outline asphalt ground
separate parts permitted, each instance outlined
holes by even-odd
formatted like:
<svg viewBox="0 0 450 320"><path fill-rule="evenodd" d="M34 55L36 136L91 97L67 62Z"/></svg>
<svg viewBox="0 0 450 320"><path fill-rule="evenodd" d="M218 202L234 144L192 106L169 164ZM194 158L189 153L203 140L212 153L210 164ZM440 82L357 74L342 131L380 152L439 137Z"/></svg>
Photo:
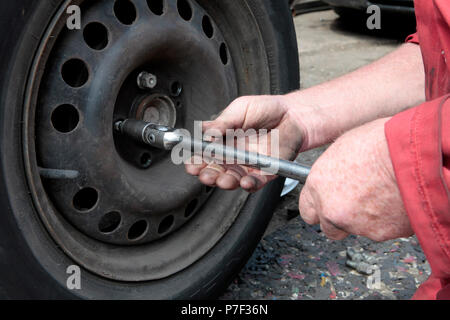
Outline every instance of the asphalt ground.
<svg viewBox="0 0 450 320"><path fill-rule="evenodd" d="M382 243L377 243L363 237L351 236L342 241L332 241L326 238L317 226L309 226L302 221L298 213L298 198L303 185L299 185L296 189L281 199L264 238L247 264L220 299L398 299L410 299L417 288L430 275L430 268L415 237L394 240ZM382 22L382 31L367 31L363 24L351 19L347 20L340 19L332 10L301 15L294 18L298 38L301 69L301 87L306 88L350 72L379 58L394 50L400 45L407 34L414 31L408 23L396 18ZM326 147L302 154L298 161L311 164L319 157Z"/></svg>

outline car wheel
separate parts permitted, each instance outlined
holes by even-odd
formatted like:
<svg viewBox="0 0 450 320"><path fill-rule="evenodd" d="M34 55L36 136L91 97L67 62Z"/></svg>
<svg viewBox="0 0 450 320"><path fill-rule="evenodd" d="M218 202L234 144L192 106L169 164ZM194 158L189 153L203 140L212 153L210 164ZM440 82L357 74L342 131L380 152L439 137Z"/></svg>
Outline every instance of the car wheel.
<svg viewBox="0 0 450 320"><path fill-rule="evenodd" d="M287 2L273 0L247 1L170 0L46 1L16 0L1 3L1 28L8 31L0 35L1 51L5 53L1 63L0 106L0 203L2 210L0 221L0 295L9 298L170 299L213 298L222 291L245 263L260 239L268 223L284 181L275 181L253 196L240 191L227 192L203 186L194 178L184 173L184 168L173 165L168 154L125 140L114 133L113 124L118 120L131 117L191 129L194 120L206 120L217 114L237 96L253 94L279 94L299 88L299 76L296 38ZM67 26L71 4L81 7L81 29L70 30ZM155 76L153 86L143 87L136 82L144 74ZM79 285L70 286L72 270L80 270Z"/></svg>

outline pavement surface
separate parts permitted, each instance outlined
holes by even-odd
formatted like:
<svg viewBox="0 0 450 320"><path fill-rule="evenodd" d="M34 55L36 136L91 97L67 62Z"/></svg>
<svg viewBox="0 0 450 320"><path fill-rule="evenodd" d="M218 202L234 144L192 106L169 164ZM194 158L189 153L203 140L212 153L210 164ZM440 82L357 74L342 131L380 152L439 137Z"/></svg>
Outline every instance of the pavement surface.
<svg viewBox="0 0 450 320"><path fill-rule="evenodd" d="M410 299L417 288L430 275L430 268L415 237L377 243L362 237L351 236L342 241L333 241L326 238L317 226L309 226L302 221L298 213L298 199L302 186L300 185L280 201L264 238L245 267L220 299ZM301 68L301 87L306 88L350 72L387 54L399 46L408 33L412 33L414 29L398 20L385 22L387 27L381 31L369 32L362 25L352 21L339 19L332 10L301 15L294 19L298 38ZM325 149L325 147L302 154L299 158L300 162L312 164Z"/></svg>

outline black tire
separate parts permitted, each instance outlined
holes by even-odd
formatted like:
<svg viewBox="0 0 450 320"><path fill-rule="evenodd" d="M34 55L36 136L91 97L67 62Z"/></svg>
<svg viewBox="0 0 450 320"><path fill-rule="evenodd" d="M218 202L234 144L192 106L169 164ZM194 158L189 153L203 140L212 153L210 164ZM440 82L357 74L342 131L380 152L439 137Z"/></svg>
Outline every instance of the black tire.
<svg viewBox="0 0 450 320"><path fill-rule="evenodd" d="M76 298L99 299L188 299L213 298L219 295L244 265L259 241L271 217L283 184L282 179L272 183L262 191L249 197L237 219L222 239L202 258L187 268L165 279L138 283L112 281L82 269L82 290L67 290L67 266L77 264L62 251L48 232L36 211L25 171L21 123L26 86L34 57L49 22L65 1L60 0L50 1L18 0L0 2L0 28L7 31L0 34L0 51L2 55L0 62L1 77L0 82L0 179L0 270L0 297L14 299L69 299ZM295 90L299 85L299 70L296 37L287 2L275 0L245 0L256 18L266 49L267 66L270 70L270 91L275 94Z"/></svg>

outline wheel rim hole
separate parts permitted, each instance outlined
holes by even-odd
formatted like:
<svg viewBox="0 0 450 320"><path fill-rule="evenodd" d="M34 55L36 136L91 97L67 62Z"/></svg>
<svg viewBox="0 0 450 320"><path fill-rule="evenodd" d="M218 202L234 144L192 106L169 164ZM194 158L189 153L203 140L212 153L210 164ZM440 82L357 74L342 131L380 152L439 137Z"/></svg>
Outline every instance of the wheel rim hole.
<svg viewBox="0 0 450 320"><path fill-rule="evenodd" d="M73 199L73 206L79 211L86 211L90 210L94 208L98 201L98 193L95 189L88 187L82 189L76 193Z"/></svg>
<svg viewBox="0 0 450 320"><path fill-rule="evenodd" d="M193 14L192 11L191 7L188 1L186 0L178 0L177 2L177 6L179 14L184 20L189 21L192 17Z"/></svg>
<svg viewBox="0 0 450 320"><path fill-rule="evenodd" d="M82 86L88 81L89 75L88 69L86 65L83 60L77 59L71 59L64 63L61 72L63 79L68 85L72 87L77 88Z"/></svg>
<svg viewBox="0 0 450 320"><path fill-rule="evenodd" d="M176 96L175 97L180 95L182 91L182 84L176 81L171 84L170 91L172 96Z"/></svg>
<svg viewBox="0 0 450 320"><path fill-rule="evenodd" d="M151 11L152 12L157 15L162 15L164 12L164 1L162 0L147 0L147 2L148 6Z"/></svg>
<svg viewBox="0 0 450 320"><path fill-rule="evenodd" d="M199 200L195 199L188 204L185 210L185 217L187 218L191 216L195 211L197 207L198 201Z"/></svg>
<svg viewBox="0 0 450 320"><path fill-rule="evenodd" d="M51 120L53 127L58 131L62 133L68 133L73 131L77 126L79 122L79 115L77 109L71 105L66 104L57 107L52 113Z"/></svg>
<svg viewBox="0 0 450 320"><path fill-rule="evenodd" d="M161 222L158 228L158 232L159 234L163 234L169 231L172 226L174 222L174 218L171 214L170 216L165 217Z"/></svg>
<svg viewBox="0 0 450 320"><path fill-rule="evenodd" d="M114 5L114 12L116 17L121 23L126 25L130 25L136 20L137 16L136 8L132 2L128 0L116 0L115 4Z"/></svg>
<svg viewBox="0 0 450 320"><path fill-rule="evenodd" d="M98 227L100 232L105 233L110 233L116 230L120 224L121 220L121 216L119 212L110 212L106 214L100 219Z"/></svg>
<svg viewBox="0 0 450 320"><path fill-rule="evenodd" d="M208 38L212 38L214 34L214 29L210 19L208 16L204 16L202 22L202 27L205 34Z"/></svg>
<svg viewBox="0 0 450 320"><path fill-rule="evenodd" d="M226 65L228 62L228 51L226 46L225 43L222 43L220 47L220 58L223 64Z"/></svg>
<svg viewBox="0 0 450 320"><path fill-rule="evenodd" d="M143 237L145 234L148 228L148 224L147 221L143 220L142 220L135 222L130 228L128 232L128 239L134 241L132 240L137 240Z"/></svg>
<svg viewBox="0 0 450 320"><path fill-rule="evenodd" d="M140 164L142 168L147 168L151 166L152 162L152 157L150 153L145 152L145 153L142 154L140 158Z"/></svg>
<svg viewBox="0 0 450 320"><path fill-rule="evenodd" d="M102 24L97 22L94 22L87 25L84 29L83 35L85 41L87 45L93 49L98 50L102 50L107 46L108 42L108 31L106 27Z"/></svg>

